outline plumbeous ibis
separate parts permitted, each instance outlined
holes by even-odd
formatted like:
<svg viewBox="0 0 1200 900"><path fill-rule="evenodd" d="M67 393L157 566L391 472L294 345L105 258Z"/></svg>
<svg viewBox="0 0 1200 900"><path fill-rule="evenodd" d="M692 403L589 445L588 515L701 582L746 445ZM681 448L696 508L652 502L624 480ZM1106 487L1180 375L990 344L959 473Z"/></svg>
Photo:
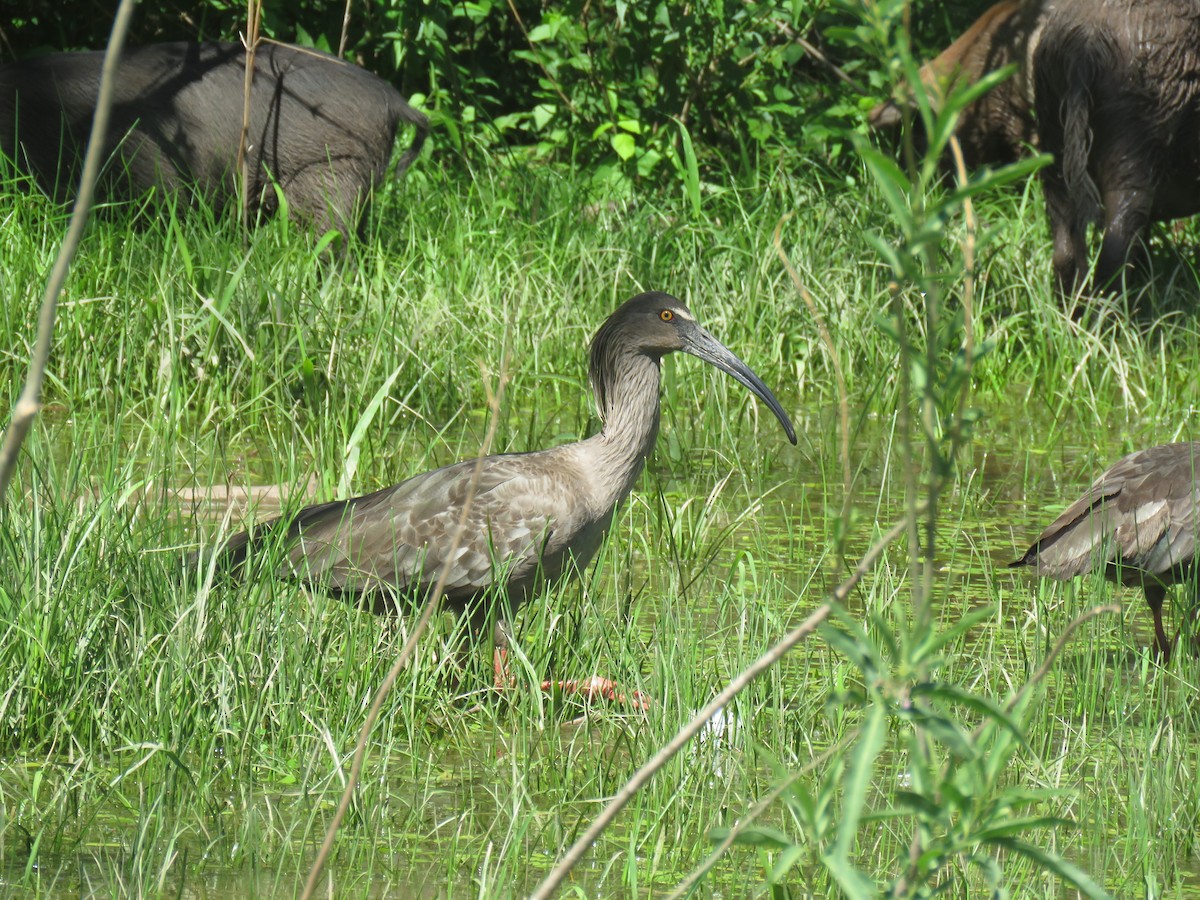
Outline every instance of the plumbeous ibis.
<svg viewBox="0 0 1200 900"><path fill-rule="evenodd" d="M602 423L601 431L587 439L541 451L492 455L483 460L464 536L451 555L451 541L468 495L477 460L470 459L415 476L399 484L358 497L309 506L290 518L270 521L229 539L219 551L218 568L237 572L269 542L282 542L285 548L277 573L320 588L380 615L401 612L425 601L445 564L451 566L442 602L468 619L476 634L494 617L498 673L508 641L504 609L516 609L548 583L577 576L595 554L620 504L629 494L655 444L660 418L660 359L666 354L682 350L728 373L762 399L780 421L791 443L797 443L792 423L771 391L746 364L701 327L684 303L662 292L647 292L626 301L600 327L591 343L589 375ZM496 603L499 593L506 595L507 605ZM606 688L589 684L589 689L603 694Z"/></svg>

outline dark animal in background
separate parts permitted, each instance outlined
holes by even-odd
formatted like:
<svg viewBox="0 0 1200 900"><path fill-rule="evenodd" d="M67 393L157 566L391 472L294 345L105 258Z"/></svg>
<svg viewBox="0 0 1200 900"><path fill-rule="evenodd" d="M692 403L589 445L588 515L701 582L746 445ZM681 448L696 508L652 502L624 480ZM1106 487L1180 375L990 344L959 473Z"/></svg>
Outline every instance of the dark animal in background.
<svg viewBox="0 0 1200 900"><path fill-rule="evenodd" d="M1059 516L1012 566L1032 566L1039 575L1067 580L1090 571L1102 571L1108 580L1125 586L1142 588L1153 616L1157 651L1164 662L1170 659L1172 644L1163 626L1161 612L1167 588L1178 583L1194 582L1200 514L1200 442L1160 445L1128 455L1099 476L1086 493Z"/></svg>
<svg viewBox="0 0 1200 900"><path fill-rule="evenodd" d="M921 67L921 82L937 108L941 99L959 87L973 84L985 75L1013 63L1022 66L1016 73L962 110L955 130L968 168L1012 163L1026 153L1026 146L1037 142L1032 113L1032 103L1024 73L1029 11L1013 0L1006 0L991 7L942 53ZM891 100L877 106L869 115L869 125L877 130L895 131L900 128L903 116L900 102ZM916 133L918 149L924 151L924 134Z"/></svg>
<svg viewBox="0 0 1200 900"><path fill-rule="evenodd" d="M1086 225L1097 221L1105 230L1093 284L1107 288L1120 273L1151 222L1192 215L1200 210L1200 4L1192 0L1051 0L1041 5L1038 34L1032 54L1037 117L1042 149L1054 155L1054 161L1042 174L1054 245L1054 270L1060 290L1071 293L1085 283L1087 270Z"/></svg>
<svg viewBox="0 0 1200 900"><path fill-rule="evenodd" d="M1200 213L1200 3L1191 0L1007 0L992 7L944 52L921 69L922 84L936 92L958 79L975 80L988 71L1015 61L1023 70L963 110L956 130L969 166L1012 162L1028 143L1053 156L1053 162L1041 172L1053 243L1053 265L1059 294L1070 294L1088 285L1087 226L1093 222L1104 232L1093 284L1100 289L1112 288L1151 223ZM891 102L879 105L869 116L872 126L892 129L900 123L900 107Z"/></svg>
<svg viewBox="0 0 1200 900"><path fill-rule="evenodd" d="M660 357L677 350L691 354L728 373L763 400L779 420L790 442L797 442L793 426L776 398L752 370L699 325L685 305L667 294L651 291L625 302L603 323L591 343L589 373L603 422L602 431L588 439L537 452L494 455L482 460L476 482L476 460L468 460L415 476L399 484L364 496L307 507L290 519L277 519L231 538L220 550L215 565L237 574L274 539L282 538L286 551L278 574L316 585L377 614L401 612L425 601L445 564L450 568L443 601L449 608L470 617L474 633L494 619L497 684L505 683L506 609L519 607L547 584L577 576L596 553L618 507L635 484L657 439L659 416ZM582 689L611 698L617 693L609 681L595 678ZM472 489L475 495L460 545L451 543Z"/></svg>
<svg viewBox="0 0 1200 900"><path fill-rule="evenodd" d="M252 213L274 214L279 204L271 180L279 184L292 215L319 228L360 233L370 191L385 175L399 122L415 127L415 139L397 162L399 175L418 154L428 131L428 120L385 81L356 66L316 51L265 43L256 50L247 139ZM154 189L169 195L191 190L219 210L239 195L237 157L243 118L245 50L235 43L165 43L124 50L118 70L106 148L110 157L98 188L99 200L129 199ZM94 113L103 59L101 52L57 54L0 65L0 149L55 199L67 201L75 193Z"/></svg>

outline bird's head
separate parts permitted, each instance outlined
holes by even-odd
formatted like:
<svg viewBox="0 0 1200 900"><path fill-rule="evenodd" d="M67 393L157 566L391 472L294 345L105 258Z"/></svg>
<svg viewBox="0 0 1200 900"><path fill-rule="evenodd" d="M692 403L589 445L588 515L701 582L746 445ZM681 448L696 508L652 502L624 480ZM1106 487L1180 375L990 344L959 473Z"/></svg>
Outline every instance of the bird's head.
<svg viewBox="0 0 1200 900"><path fill-rule="evenodd" d="M750 368L700 325L686 305L676 298L663 292L646 292L626 301L602 325L592 342L591 355L592 380L600 397L602 410L606 408L607 384L622 364L622 357L641 355L657 361L667 353L681 351L697 357L728 373L763 400L780 421L791 443L795 444L797 439L791 422L773 393Z"/></svg>

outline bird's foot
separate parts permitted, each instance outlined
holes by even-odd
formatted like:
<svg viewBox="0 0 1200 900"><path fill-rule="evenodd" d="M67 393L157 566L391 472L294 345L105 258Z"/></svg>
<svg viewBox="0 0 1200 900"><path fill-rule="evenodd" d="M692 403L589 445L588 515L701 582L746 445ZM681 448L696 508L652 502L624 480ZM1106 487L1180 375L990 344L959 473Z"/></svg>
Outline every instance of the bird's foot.
<svg viewBox="0 0 1200 900"><path fill-rule="evenodd" d="M588 702L602 700L644 711L650 709L650 697L641 691L634 691L628 694L622 692L616 682L600 676L592 676L588 679L556 681L548 680L541 683L541 690L546 693L557 692L564 694L578 694Z"/></svg>
<svg viewBox="0 0 1200 900"><path fill-rule="evenodd" d="M507 660L507 649L497 647L494 651L494 687L496 691L505 691L515 686L516 680L510 671Z"/></svg>

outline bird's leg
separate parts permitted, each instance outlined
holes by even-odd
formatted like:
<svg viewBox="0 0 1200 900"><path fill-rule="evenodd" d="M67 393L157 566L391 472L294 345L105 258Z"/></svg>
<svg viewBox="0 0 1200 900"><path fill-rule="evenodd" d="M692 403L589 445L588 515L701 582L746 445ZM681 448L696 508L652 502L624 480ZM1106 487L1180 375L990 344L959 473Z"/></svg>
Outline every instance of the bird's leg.
<svg viewBox="0 0 1200 900"><path fill-rule="evenodd" d="M510 671L508 665L509 629L505 619L497 618L493 627L493 640L494 652L493 656L494 678L494 685L496 690L505 690L511 688L515 685L515 680Z"/></svg>
<svg viewBox="0 0 1200 900"><path fill-rule="evenodd" d="M1160 661L1164 666L1169 662L1171 655L1173 642L1167 637L1162 620L1162 608L1165 598L1166 590L1162 585L1154 584L1144 584L1143 588L1147 603L1152 613L1154 623L1156 647Z"/></svg>
<svg viewBox="0 0 1200 900"><path fill-rule="evenodd" d="M639 709L649 709L649 698L638 690L628 694L622 692L614 681L597 675L587 679L559 681L547 680L541 683L541 690L546 693L558 691L564 694L577 694L589 701L604 700ZM509 668L510 629L507 619L497 614L492 627L494 652L493 656L494 686L498 692L515 688L516 681ZM478 634L486 625L489 617L481 613L472 616L472 629Z"/></svg>

